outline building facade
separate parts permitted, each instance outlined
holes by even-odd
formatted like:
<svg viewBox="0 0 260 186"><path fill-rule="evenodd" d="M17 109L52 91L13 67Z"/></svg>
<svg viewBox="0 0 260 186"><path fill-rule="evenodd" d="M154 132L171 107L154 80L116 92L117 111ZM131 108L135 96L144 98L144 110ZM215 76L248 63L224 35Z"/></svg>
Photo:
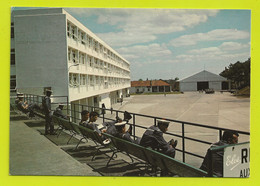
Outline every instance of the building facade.
<svg viewBox="0 0 260 186"><path fill-rule="evenodd" d="M85 104L100 107L103 103L108 109L120 98L129 94L130 82L130 63L82 24L62 8L52 8L50 9L17 10L12 12L11 23L11 84L17 91L30 94L42 95L45 89L49 88L52 89L54 96L67 96L70 103L81 104Z"/></svg>
<svg viewBox="0 0 260 186"><path fill-rule="evenodd" d="M162 80L149 80L145 81L133 81L131 82L131 86L130 93L143 93L160 92L170 92L171 90L170 84L169 84Z"/></svg>
<svg viewBox="0 0 260 186"><path fill-rule="evenodd" d="M183 79L181 80L179 80L179 85L180 91L184 92L187 91L196 91L208 89L213 89L217 91L222 90L228 90L230 87L230 82L225 78L216 74L204 70L191 76Z"/></svg>

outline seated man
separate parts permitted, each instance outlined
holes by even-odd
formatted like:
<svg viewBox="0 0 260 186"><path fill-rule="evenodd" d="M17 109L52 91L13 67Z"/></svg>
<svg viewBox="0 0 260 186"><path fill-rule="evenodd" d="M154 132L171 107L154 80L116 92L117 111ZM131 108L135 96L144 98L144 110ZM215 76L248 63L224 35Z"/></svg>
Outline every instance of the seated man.
<svg viewBox="0 0 260 186"><path fill-rule="evenodd" d="M98 127L99 125L95 123L97 121L98 117L98 113L94 111L92 112L91 112L89 116L90 116L89 122L86 124L86 127L95 131L101 136L101 131ZM103 131L102 129L102 132L105 132L105 130Z"/></svg>
<svg viewBox="0 0 260 186"><path fill-rule="evenodd" d="M123 121L127 121L125 122L128 123L128 122L132 117L126 110L124 113L124 118L123 120L119 117L117 116L115 121L104 122L103 125L106 129L106 133L110 134L111 135L115 136L118 132L115 126L115 123L119 123ZM130 135L132 134L132 126L131 124L128 130L127 130Z"/></svg>
<svg viewBox="0 0 260 186"><path fill-rule="evenodd" d="M169 122L165 120L157 120L158 124L158 128L157 126L152 126L147 129L143 135L139 144L145 147L150 147L153 149L159 150L161 153L165 154L174 158L175 156L175 148L177 144L177 140L174 141L173 139L169 142L167 143L163 137L163 133L164 133L168 130Z"/></svg>
<svg viewBox="0 0 260 186"><path fill-rule="evenodd" d="M69 119L69 117L63 114L62 111L64 107L64 104L59 104L59 105L56 109L53 114L54 115L58 117L60 117L64 119Z"/></svg>
<svg viewBox="0 0 260 186"><path fill-rule="evenodd" d="M86 126L88 122L89 116L89 111L85 110L84 109L81 113L81 120L79 124L79 125L87 127Z"/></svg>
<svg viewBox="0 0 260 186"><path fill-rule="evenodd" d="M124 139L133 143L139 144L140 142L140 138L136 137L138 138L136 140L132 139L130 134L129 131L130 129L131 131L131 126L130 128L127 132L126 129L126 123L128 122L124 121L119 122L115 123L115 127L117 132L114 136Z"/></svg>
<svg viewBox="0 0 260 186"><path fill-rule="evenodd" d="M25 103L23 99L25 98L21 95L19 95L18 98L19 100L17 104L17 108L21 111L27 114L29 111L29 117L33 117L35 116L33 110L38 108L40 107L36 104L35 103L31 104L27 104L27 103L26 101Z"/></svg>
<svg viewBox="0 0 260 186"><path fill-rule="evenodd" d="M212 153L213 169L213 174L219 177L223 177L223 156L224 154L223 149L220 151L218 151L214 153ZM222 145L234 144L238 143L238 138L239 134L235 131L227 130L225 131L224 131L222 139L218 142L211 145L211 147L224 146ZM200 168L201 169L207 172L209 171L209 165L210 151L208 148L208 150Z"/></svg>
<svg viewBox="0 0 260 186"><path fill-rule="evenodd" d="M15 104L18 104L19 102L19 97L23 97L24 94L22 93L17 92L17 96L15 100Z"/></svg>
<svg viewBox="0 0 260 186"><path fill-rule="evenodd" d="M115 135L117 134L117 129L116 131L115 123L121 122L124 121L120 118L118 117L117 116L115 121L104 122L103 125L106 129L106 133L107 133L114 136Z"/></svg>

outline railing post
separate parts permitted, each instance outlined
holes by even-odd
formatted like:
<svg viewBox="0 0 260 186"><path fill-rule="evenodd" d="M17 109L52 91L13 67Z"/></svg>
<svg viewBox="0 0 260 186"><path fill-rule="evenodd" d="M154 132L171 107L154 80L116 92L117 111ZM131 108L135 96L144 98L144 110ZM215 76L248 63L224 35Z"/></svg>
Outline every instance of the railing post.
<svg viewBox="0 0 260 186"><path fill-rule="evenodd" d="M184 123L182 123L182 146L183 154L182 155L183 161L185 164L185 134L184 127Z"/></svg>
<svg viewBox="0 0 260 186"><path fill-rule="evenodd" d="M223 139L222 138L222 130L219 130L219 140Z"/></svg>
<svg viewBox="0 0 260 186"><path fill-rule="evenodd" d="M69 111L68 113L69 110L69 107L68 96L66 96L67 108L67 115L69 115Z"/></svg>
<svg viewBox="0 0 260 186"><path fill-rule="evenodd" d="M154 126L156 126L156 118L154 118Z"/></svg>
<svg viewBox="0 0 260 186"><path fill-rule="evenodd" d="M134 138L136 141L136 136L135 133L136 135L135 130L135 114L133 114L133 132Z"/></svg>
<svg viewBox="0 0 260 186"><path fill-rule="evenodd" d="M213 175L213 153L211 149L209 150L209 154L208 169L208 177L212 177Z"/></svg>
<svg viewBox="0 0 260 186"><path fill-rule="evenodd" d="M76 104L75 103L73 107L74 109L74 114L73 121L76 122L76 107L75 109Z"/></svg>

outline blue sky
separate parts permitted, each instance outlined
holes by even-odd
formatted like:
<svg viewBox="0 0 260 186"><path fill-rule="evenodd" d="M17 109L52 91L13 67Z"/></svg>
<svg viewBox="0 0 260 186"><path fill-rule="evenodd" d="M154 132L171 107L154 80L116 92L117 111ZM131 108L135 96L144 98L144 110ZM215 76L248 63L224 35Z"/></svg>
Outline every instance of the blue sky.
<svg viewBox="0 0 260 186"><path fill-rule="evenodd" d="M147 79L169 79L177 77L181 79L203 70L207 70L214 73L218 74L223 71L225 67L232 63L239 61L243 62L250 57L250 32L251 14L250 10L222 10L206 9L202 10L182 9L109 9L65 8L65 10L73 16L114 49L122 56L130 62L131 70L131 80Z"/></svg>

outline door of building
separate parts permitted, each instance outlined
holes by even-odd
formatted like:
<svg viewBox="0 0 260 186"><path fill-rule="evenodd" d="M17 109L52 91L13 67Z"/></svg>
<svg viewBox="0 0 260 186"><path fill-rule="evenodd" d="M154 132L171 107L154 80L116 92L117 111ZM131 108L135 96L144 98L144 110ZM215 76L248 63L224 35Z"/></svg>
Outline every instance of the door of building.
<svg viewBox="0 0 260 186"><path fill-rule="evenodd" d="M197 82L197 91L208 89L209 89L209 82Z"/></svg>

